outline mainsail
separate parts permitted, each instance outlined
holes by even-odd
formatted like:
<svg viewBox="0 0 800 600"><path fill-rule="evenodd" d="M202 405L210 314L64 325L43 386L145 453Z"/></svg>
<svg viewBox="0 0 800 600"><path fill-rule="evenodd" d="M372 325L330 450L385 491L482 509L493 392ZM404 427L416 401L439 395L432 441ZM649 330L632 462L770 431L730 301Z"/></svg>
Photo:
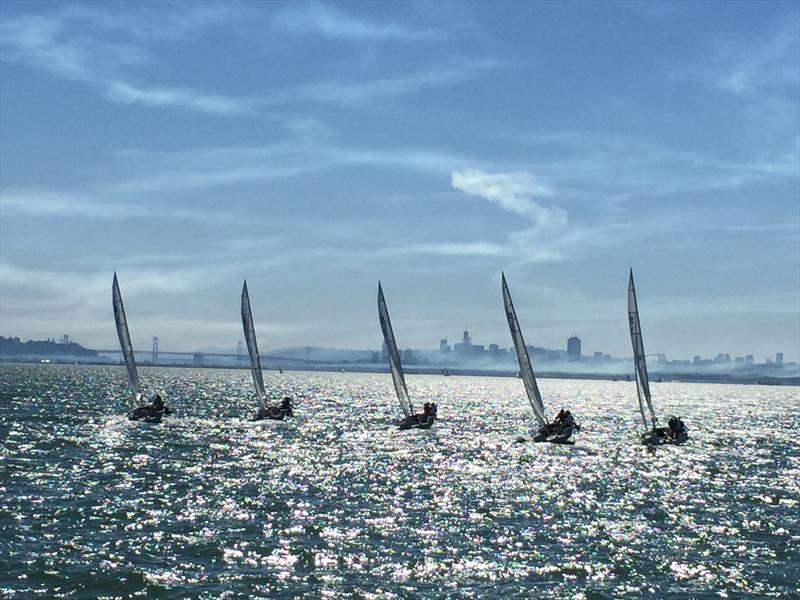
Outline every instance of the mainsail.
<svg viewBox="0 0 800 600"><path fill-rule="evenodd" d="M504 274L502 272L502 289L505 311L510 331L514 344L520 368L520 371L531 406L541 427L548 425L541 396L533 370L532 365L519 324Z"/></svg>
<svg viewBox="0 0 800 600"><path fill-rule="evenodd" d="M115 271L112 286L112 302L116 327L128 377L129 387L133 396L134 402L139 403L142 397L140 389L136 364L125 313L121 294L116 273Z"/></svg>
<svg viewBox="0 0 800 600"><path fill-rule="evenodd" d="M257 344L247 285L245 280L243 287L241 299L241 312L243 328L244 333L250 358L251 370L254 383L259 402L260 408L264 408L265 391L261 364Z"/></svg>
<svg viewBox="0 0 800 600"><path fill-rule="evenodd" d="M646 430L650 429L645 412L644 403L646 402L652 421L652 428L656 428L656 419L652 404L641 328L633 276L631 267L629 276L628 295L628 314L632 345L634 356L635 374L640 410Z"/></svg>
<svg viewBox="0 0 800 600"><path fill-rule="evenodd" d="M378 309L379 319L386 346L388 351L389 363L396 394L402 410L406 417L413 415L413 407L408 393L398 350L385 300L380 282L379 281L378 294Z"/></svg>

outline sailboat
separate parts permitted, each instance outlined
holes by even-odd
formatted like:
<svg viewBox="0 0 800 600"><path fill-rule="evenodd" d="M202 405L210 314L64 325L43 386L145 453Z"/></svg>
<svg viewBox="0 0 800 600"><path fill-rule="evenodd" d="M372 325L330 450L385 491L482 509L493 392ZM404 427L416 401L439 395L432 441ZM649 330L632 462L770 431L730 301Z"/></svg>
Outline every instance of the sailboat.
<svg viewBox="0 0 800 600"><path fill-rule="evenodd" d="M531 362L508 287L504 273L502 273L502 293L506 316L520 367L518 376L522 378L530 404L539 426L538 434L533 438L533 442L546 442L569 444L574 444L574 441L569 440L573 432L579 429L570 413L566 421L550 424L546 417L542 399L535 376Z"/></svg>
<svg viewBox="0 0 800 600"><path fill-rule="evenodd" d="M265 404L266 398L262 369L257 343L247 284L245 279L243 286L241 298L241 314L244 333L250 359L251 371L258 400L258 411L252 420L270 419L275 420L282 420L287 416L293 416L291 398L285 397L280 406L269 406Z"/></svg>
<svg viewBox="0 0 800 600"><path fill-rule="evenodd" d="M641 438L643 443L651 445L670 443L684 443L688 438L688 433L681 420L676 417L670 418L670 427L657 427L657 422L652 403L641 328L638 310L638 306L632 270L631 268L629 273L628 296L628 317L634 358L635 376L640 412L646 433L642 434Z"/></svg>
<svg viewBox="0 0 800 600"><path fill-rule="evenodd" d="M163 403L161 396L157 394L152 404L144 404L144 397L141 392L136 363L123 303L116 272L115 271L112 286L112 303L116 327L128 378L129 388L136 407L129 414L129 420L141 420L148 423L159 423L163 415L172 413Z"/></svg>
<svg viewBox="0 0 800 600"><path fill-rule="evenodd" d="M411 400L409 396L403 370L386 303L380 282L378 286L378 312L380 325L388 352L389 364L396 394L401 410L405 418L399 423L399 428L403 430L413 428L426 429L430 428L436 419L436 405L426 403L425 411L420 414L415 414Z"/></svg>

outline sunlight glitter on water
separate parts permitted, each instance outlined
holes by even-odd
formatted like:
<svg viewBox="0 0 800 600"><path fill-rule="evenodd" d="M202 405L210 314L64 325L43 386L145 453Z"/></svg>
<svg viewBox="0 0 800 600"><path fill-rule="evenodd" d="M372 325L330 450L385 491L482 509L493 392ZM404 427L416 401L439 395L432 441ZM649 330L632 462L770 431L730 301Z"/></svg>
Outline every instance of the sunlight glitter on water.
<svg viewBox="0 0 800 600"><path fill-rule="evenodd" d="M797 595L800 576L800 447L793 433L800 424L797 388L666 383L652 386L661 420L674 413L687 417L692 439L684 447L650 451L637 443L639 420L632 383L545 379L539 383L550 414L568 403L583 427L574 447L515 443L516 436L531 434L532 418L520 380L509 378L410 376L409 387L415 402L437 401L440 419L430 431L398 432L392 384L387 375L304 373L268 374L271 395L295 395L297 418L281 422L248 422L256 406L248 371L142 369L145 388L164 390L175 415L154 428L126 420L124 373L114 367L0 366L1 499L0 594L11 597L96 596L225 597L225 593L267 597L524 597L717 596L776 597Z"/></svg>

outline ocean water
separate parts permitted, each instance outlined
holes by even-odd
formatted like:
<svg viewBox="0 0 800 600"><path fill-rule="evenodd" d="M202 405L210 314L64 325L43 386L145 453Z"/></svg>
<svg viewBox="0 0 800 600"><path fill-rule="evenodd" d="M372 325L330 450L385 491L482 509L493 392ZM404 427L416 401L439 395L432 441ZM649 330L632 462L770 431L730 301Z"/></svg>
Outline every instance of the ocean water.
<svg viewBox="0 0 800 600"><path fill-rule="evenodd" d="M126 420L126 392L123 368L40 365L0 365L0 597L17 598L439 598L656 598L800 598L800 390L795 388L667 383L652 385L655 405L662 421L674 413L684 416L692 439L684 446L649 450L638 443L640 425L634 383L544 379L539 383L549 412L569 405L583 427L573 447L514 442L533 428L521 380L511 378L408 376L409 390L416 402L437 401L440 419L430 431L397 432L393 389L389 375L291 372L265 375L274 396L290 394L298 399L295 420L248 423L254 404L251 378L245 370L141 369L143 388L164 393L175 414L156 427Z"/></svg>

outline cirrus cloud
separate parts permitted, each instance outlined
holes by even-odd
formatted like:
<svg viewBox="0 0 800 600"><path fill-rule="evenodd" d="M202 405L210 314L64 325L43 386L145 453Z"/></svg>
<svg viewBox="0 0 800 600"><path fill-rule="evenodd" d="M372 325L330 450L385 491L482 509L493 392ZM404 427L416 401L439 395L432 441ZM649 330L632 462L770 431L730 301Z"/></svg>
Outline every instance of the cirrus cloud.
<svg viewBox="0 0 800 600"><path fill-rule="evenodd" d="M550 208L542 206L533 198L542 197L549 197L553 195L552 189L538 181L533 175L525 171L494 174L475 169L451 172L451 186L468 194L483 198L508 211L524 216L537 226L546 227L560 226L566 224L567 220L566 212L559 208Z"/></svg>

